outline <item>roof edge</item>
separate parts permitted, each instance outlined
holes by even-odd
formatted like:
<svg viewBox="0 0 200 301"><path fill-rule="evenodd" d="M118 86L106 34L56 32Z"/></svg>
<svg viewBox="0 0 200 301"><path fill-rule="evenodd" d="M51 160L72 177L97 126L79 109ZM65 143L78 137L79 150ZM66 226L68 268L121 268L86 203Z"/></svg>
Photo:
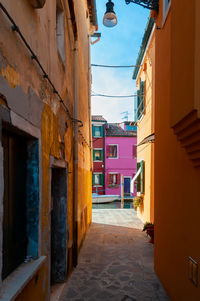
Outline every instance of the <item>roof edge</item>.
<svg viewBox="0 0 200 301"><path fill-rule="evenodd" d="M136 80L140 67L141 63L142 63L143 59L146 49L147 45L148 45L149 39L151 35L155 21L153 18L149 17L145 30L142 41L138 55L137 61L136 62L136 66L138 66L134 68L134 70L132 78L134 80Z"/></svg>

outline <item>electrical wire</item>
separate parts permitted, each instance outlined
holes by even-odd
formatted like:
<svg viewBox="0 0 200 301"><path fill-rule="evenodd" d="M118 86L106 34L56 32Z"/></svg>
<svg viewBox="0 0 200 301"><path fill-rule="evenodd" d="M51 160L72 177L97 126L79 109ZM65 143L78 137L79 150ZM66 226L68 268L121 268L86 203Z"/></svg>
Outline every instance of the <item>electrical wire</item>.
<svg viewBox="0 0 200 301"><path fill-rule="evenodd" d="M118 95L111 95L97 94L93 94L90 96L95 97L97 96L98 97L115 98L131 98L135 96L138 96L136 95L122 95L124 96L120 95L116 96Z"/></svg>
<svg viewBox="0 0 200 301"><path fill-rule="evenodd" d="M130 68L137 67L141 67L141 65L107 65L95 64L91 64L92 67L96 67L109 68Z"/></svg>
<svg viewBox="0 0 200 301"><path fill-rule="evenodd" d="M0 8L4 13L10 21L12 23L12 27L11 27L13 31L17 32L24 44L29 51L31 55L31 59L35 61L38 65L40 69L41 69L43 74L43 78L44 78L48 81L51 86L53 90L53 93L57 95L59 99L59 101L63 106L71 121L74 122L80 123L79 127L81 127L83 126L83 122L81 120L75 119L72 117L67 107L64 102L59 93L56 89L54 85L50 79L48 75L41 64L37 56L32 49L21 32L19 28L4 6L3 6L1 2L0 3Z"/></svg>
<svg viewBox="0 0 200 301"><path fill-rule="evenodd" d="M96 93L93 91L91 92L94 93L90 95L93 96L97 96L111 98L130 98L138 96L143 96L143 94L138 95L140 94L125 95L108 95L104 94Z"/></svg>

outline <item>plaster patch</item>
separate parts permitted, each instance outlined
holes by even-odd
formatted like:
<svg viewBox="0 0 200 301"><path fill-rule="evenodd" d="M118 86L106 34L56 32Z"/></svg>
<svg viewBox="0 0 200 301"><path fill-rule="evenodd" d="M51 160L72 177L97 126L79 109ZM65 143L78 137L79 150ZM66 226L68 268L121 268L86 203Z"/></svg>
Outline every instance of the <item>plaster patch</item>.
<svg viewBox="0 0 200 301"><path fill-rule="evenodd" d="M4 77L9 83L12 88L16 88L15 87L20 85L20 80L19 75L12 67L8 65L7 67L3 68L2 69L1 73Z"/></svg>

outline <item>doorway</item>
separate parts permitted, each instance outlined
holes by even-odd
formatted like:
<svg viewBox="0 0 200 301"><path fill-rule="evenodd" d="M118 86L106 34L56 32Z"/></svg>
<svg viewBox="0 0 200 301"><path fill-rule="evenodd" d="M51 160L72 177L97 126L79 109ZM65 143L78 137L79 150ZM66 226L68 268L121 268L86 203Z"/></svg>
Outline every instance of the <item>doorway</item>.
<svg viewBox="0 0 200 301"><path fill-rule="evenodd" d="M130 188L131 178L129 177L124 177L124 194L129 196L130 194Z"/></svg>
<svg viewBox="0 0 200 301"><path fill-rule="evenodd" d="M64 282L66 280L67 270L67 172L66 168L62 168L52 167L51 190L51 284L60 283Z"/></svg>

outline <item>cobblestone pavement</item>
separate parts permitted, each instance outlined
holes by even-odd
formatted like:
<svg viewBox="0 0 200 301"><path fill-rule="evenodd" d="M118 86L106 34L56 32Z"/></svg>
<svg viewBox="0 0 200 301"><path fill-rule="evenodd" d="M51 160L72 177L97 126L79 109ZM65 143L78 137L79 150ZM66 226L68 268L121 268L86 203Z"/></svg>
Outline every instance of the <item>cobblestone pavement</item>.
<svg viewBox="0 0 200 301"><path fill-rule="evenodd" d="M60 301L76 300L77 301L97 301L101 300L108 301L129 301L133 300L140 301L165 301L169 300L164 291L158 279L153 270L153 245L148 243L148 239L145 234L141 231L142 224L135 214L134 210L126 209L97 209L93 211L93 222L88 232L79 257L79 263L77 267L73 272L61 296Z"/></svg>

